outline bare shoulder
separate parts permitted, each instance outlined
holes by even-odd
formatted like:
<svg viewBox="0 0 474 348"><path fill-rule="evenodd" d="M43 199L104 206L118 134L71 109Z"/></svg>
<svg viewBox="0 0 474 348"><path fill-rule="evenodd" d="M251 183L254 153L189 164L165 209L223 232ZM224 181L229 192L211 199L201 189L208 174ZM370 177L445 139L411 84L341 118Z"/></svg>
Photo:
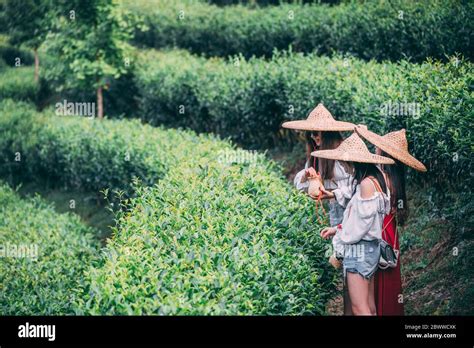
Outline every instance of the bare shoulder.
<svg viewBox="0 0 474 348"><path fill-rule="evenodd" d="M365 198L369 198L373 196L375 192L375 188L373 183L372 183L370 179L366 178L361 182L360 186L361 192L361 197L365 199Z"/></svg>

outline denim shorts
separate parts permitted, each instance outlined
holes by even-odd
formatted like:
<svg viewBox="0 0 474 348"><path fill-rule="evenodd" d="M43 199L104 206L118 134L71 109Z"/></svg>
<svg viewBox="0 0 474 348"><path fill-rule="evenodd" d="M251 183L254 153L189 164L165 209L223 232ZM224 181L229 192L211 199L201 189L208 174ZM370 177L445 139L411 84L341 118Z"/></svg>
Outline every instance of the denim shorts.
<svg viewBox="0 0 474 348"><path fill-rule="evenodd" d="M343 261L344 281L346 278L347 272L359 274L366 279L370 279L374 275L377 270L380 257L380 240L374 240L370 241L362 240L357 243L344 246L344 257Z"/></svg>

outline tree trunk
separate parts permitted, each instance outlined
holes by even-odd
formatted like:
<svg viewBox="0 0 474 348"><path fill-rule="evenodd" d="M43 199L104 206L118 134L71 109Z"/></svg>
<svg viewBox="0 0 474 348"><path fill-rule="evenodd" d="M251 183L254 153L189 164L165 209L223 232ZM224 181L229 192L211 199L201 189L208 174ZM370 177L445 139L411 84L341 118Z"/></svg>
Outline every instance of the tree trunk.
<svg viewBox="0 0 474 348"><path fill-rule="evenodd" d="M104 118L103 117L103 93L102 86L99 86L97 90L97 111L98 109L97 116L100 119Z"/></svg>
<svg viewBox="0 0 474 348"><path fill-rule="evenodd" d="M37 49L34 49L34 58L35 62L34 77L34 81L37 82L38 82L39 78L39 57Z"/></svg>

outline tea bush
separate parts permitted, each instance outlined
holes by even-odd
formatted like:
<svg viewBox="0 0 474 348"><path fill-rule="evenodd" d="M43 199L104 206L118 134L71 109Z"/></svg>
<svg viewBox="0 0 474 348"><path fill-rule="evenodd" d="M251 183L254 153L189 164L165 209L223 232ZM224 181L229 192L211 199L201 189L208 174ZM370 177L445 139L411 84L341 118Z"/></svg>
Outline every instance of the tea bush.
<svg viewBox="0 0 474 348"><path fill-rule="evenodd" d="M140 92L138 103L141 117L152 124L188 127L200 132L215 132L249 148L269 148L295 143L295 132L281 129L281 123L286 120L306 118L309 111L319 102L323 102L336 118L366 124L371 129L381 134L406 127L411 152L428 166L428 172L420 175L410 172L410 180L422 182L439 208L438 213L467 225L469 210L462 201L462 195L472 193L471 174L473 170L471 156L473 142L471 132L473 101L472 93L473 65L468 61L453 56L447 64L429 60L421 64L413 64L407 61L392 63L365 62L355 58L336 56L331 58L289 53L278 53L269 61L253 58L246 61L241 55L225 60L216 58L206 59L181 51L160 52L144 51L140 59L141 64L136 77ZM457 198L453 201L448 192L455 192Z"/></svg>
<svg viewBox="0 0 474 348"><path fill-rule="evenodd" d="M20 199L17 194L4 184L0 184L0 244L2 255L0 259L0 310L3 315L55 315L74 314L74 304L82 286L84 286L84 272L95 258L99 248L99 243L94 237L94 231L89 227L82 225L78 217L71 214L59 214L54 211L53 207L44 203L37 197L30 199ZM22 249L24 254L16 254Z"/></svg>
<svg viewBox="0 0 474 348"><path fill-rule="evenodd" d="M268 61L235 57L230 60L212 59L208 60L180 51L160 52L144 51L141 58L142 65L138 70L137 83L140 88L139 104L141 116L150 123L189 127L201 132L213 132L218 133L250 148L267 148L287 142L295 132L281 130L281 123L285 120L306 118L308 112L319 102L323 102L336 118L366 124L375 131L383 133L404 127L408 130L411 151L425 163L434 175L450 175L454 177L469 177L472 169L470 158L472 139L470 131L473 102L471 87L473 74L473 63L455 58L448 64L430 61L420 64L405 62L380 64L373 61L365 62L354 58L305 56L298 54L278 54ZM392 107L405 104L405 110ZM417 107L410 111L407 106L413 105Z"/></svg>
<svg viewBox="0 0 474 348"><path fill-rule="evenodd" d="M8 36L0 34L0 58L4 60L8 66L15 67L19 62L23 66L28 65L32 65L34 62L34 58L33 53L29 50L12 46L10 45ZM19 61L16 60L19 58Z"/></svg>
<svg viewBox="0 0 474 348"><path fill-rule="evenodd" d="M145 125L141 125L139 120L108 120L104 122L96 121L77 116L56 116L53 109L46 110L42 113L36 113L31 105L6 100L0 103L0 130L3 136L0 140L0 154L3 164L0 170L4 176L13 176L18 181L45 178L56 186L98 191L106 188L123 190L130 192L130 184L134 176L139 178L147 185L151 185L163 176L171 165L177 161L176 153L180 151L189 157L178 157L185 161L190 161L202 149L198 142L206 142L204 136L197 136L189 132L178 132L171 130L158 129Z"/></svg>
<svg viewBox="0 0 474 348"><path fill-rule="evenodd" d="M7 64L12 67L15 67L18 57L21 66L29 66L34 63L34 59L33 55L29 51L18 48L8 45L0 45L0 58L4 59Z"/></svg>
<svg viewBox="0 0 474 348"><path fill-rule="evenodd" d="M474 50L472 40L474 17L474 7L473 2L441 0L417 2L404 0L386 1L349 2L334 6L322 4L312 5L292 5L286 4L258 9L250 9L244 6L219 7L203 3L190 1L173 2L165 1L134 0L125 2L126 9L141 16L148 29L147 31L136 30L135 43L156 48L174 46L208 56L227 56L241 53L247 57L256 56L272 56L274 49L285 50L291 46L294 51L327 54L338 52L349 53L362 59L397 60L408 57L415 61L423 61L427 56L442 59L457 52L472 58Z"/></svg>
<svg viewBox="0 0 474 348"><path fill-rule="evenodd" d="M226 6L233 5L244 4L249 7L270 6L277 6L283 3L325 3L336 4L340 3L340 0L296 0L298 1L292 0L208 0L206 1L201 1L220 6Z"/></svg>
<svg viewBox="0 0 474 348"><path fill-rule="evenodd" d="M37 102L40 91L40 85L34 81L34 67L24 67L12 68L6 67L2 69L0 62L0 100L10 98L27 101Z"/></svg>
<svg viewBox="0 0 474 348"><path fill-rule="evenodd" d="M334 273L330 270L324 253L325 243L318 235L319 227L314 216L314 207L305 196L297 192L267 164L261 154L255 163L239 164L216 160L215 156L200 156L174 170L154 187L137 187L137 196L130 201L118 218L118 222L101 263L88 272L90 287L78 300L77 306L86 314L116 315L120 314L133 315L287 315L324 314L326 303L334 289L333 282Z"/></svg>
<svg viewBox="0 0 474 348"><path fill-rule="evenodd" d="M157 129L129 120L89 120L78 117L65 117L36 113L27 104L8 101L0 103L0 128L5 136L1 138L0 149L4 163L18 151L23 155L16 172L23 177L46 176L59 183L92 189L118 185L123 189L135 174L146 181L134 184L134 197L123 200L117 218L117 225L102 258L91 266L75 299L74 312L81 314L321 314L332 290L334 273L326 262L325 243L319 238L314 209L305 196L297 192L282 178L280 168L260 155L236 149L230 144L210 136L196 135L188 131ZM130 167L123 159L125 149L130 152ZM150 188L154 178L162 178Z"/></svg>

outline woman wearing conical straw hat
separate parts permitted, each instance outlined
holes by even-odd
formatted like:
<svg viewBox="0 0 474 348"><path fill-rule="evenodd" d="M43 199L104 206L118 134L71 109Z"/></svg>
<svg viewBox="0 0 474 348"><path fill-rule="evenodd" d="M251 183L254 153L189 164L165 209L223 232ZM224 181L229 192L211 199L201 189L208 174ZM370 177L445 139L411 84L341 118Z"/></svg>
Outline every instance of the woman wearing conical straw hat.
<svg viewBox="0 0 474 348"><path fill-rule="evenodd" d="M375 315L376 311L374 295L374 276L378 268L380 257L380 243L382 236L382 225L384 217L390 210L390 204L389 193L382 173L376 164L394 164L393 159L370 153L366 145L358 135L355 133L343 141L337 149L316 151L311 154L317 157L349 162L354 169L354 190L353 195L345 210L342 223L335 227L326 228L321 231L321 236L326 239L333 236L333 245L335 253L330 260L335 265L335 259L342 259L344 281L348 289L353 315Z"/></svg>
<svg viewBox="0 0 474 348"><path fill-rule="evenodd" d="M383 136L377 134L368 130L365 126L359 126L355 129L357 133L371 143L376 146L376 153L383 156L392 158L396 164L388 166L384 165L379 166L384 173L391 195L391 212L385 218L382 238L398 253L399 245L397 225L402 226L405 224L408 214L408 207L406 199L405 180L405 165L406 165L418 171L426 172L426 167L408 152L408 144L405 129L389 133ZM404 311L400 267L400 259L398 258L396 266L379 270L376 275L375 282L375 300L377 311L377 315L403 315Z"/></svg>
<svg viewBox="0 0 474 348"><path fill-rule="evenodd" d="M318 159L310 155L311 151L333 149L339 146L343 139L341 131L354 131L355 125L351 123L335 120L329 111L320 102L311 112L306 120L289 121L282 124L282 127L286 128L306 131L305 133L307 152L307 160L304 169L297 173L294 180L294 183L297 189L308 193L309 184L308 179L315 176L319 172L323 180L324 186L323 190L325 194L324 198L329 199L329 216L331 226L335 226L342 221L343 212L345 207L352 195L351 176L351 169L338 161L327 159Z"/></svg>
<svg viewBox="0 0 474 348"><path fill-rule="evenodd" d="M309 183L310 178L314 178L319 171L324 185L322 188L324 195L321 197L328 200L329 210L329 220L331 226L336 226L342 222L344 210L352 195L353 191L352 169L347 163L329 159L321 159L311 156L311 152L317 150L328 150L337 148L343 140L342 131L354 131L355 125L351 123L335 120L331 113L326 109L321 102L309 113L309 116L304 120L290 121L283 123L282 127L292 129L305 131L306 147L306 159L305 168L296 174L294 181L295 187L299 190L308 193ZM344 287L344 310L345 314L351 314L351 308L346 287Z"/></svg>

